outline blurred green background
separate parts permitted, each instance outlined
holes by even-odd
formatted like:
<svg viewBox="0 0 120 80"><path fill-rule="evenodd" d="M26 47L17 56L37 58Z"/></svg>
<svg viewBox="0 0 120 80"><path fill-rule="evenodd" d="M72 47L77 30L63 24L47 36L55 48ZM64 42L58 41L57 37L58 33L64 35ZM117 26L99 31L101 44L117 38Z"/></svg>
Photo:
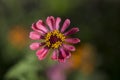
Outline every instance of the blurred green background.
<svg viewBox="0 0 120 80"><path fill-rule="evenodd" d="M120 51L119 53L120 47L120 0L0 0L0 26L1 24L0 31L0 80L120 80ZM32 42L29 38L29 33L31 30L31 24L42 18L45 22L46 17L51 15L55 17L56 17L58 16L62 18L62 23L67 18L71 19L71 23L70 27L75 27L73 26L79 27L80 30L81 31L71 37L78 37L81 39L81 43L76 45L77 49L77 51L72 53L72 57L67 63L61 64L58 63L54 61L50 60L50 56L46 59L42 61L38 60L35 54L35 51L31 51L29 48L29 44Z"/></svg>

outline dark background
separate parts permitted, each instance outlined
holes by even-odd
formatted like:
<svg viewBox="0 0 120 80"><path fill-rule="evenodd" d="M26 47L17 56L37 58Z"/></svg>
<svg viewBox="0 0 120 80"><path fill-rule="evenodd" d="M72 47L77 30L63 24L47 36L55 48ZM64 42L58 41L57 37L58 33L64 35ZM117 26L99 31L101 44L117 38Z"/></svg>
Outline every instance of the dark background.
<svg viewBox="0 0 120 80"><path fill-rule="evenodd" d="M72 36L74 37L78 37L81 39L81 43L77 45L77 47L82 45L88 43L94 46L96 50L96 57L99 58L96 62L97 66L95 69L95 72L100 72L104 78L99 80L103 80L120 80L120 73L119 75L120 69L120 61L120 29L120 1L118 0L0 0L0 80L47 80L43 77L47 76L43 72L47 69L43 67L41 68L40 69L41 64L49 67L49 65L53 64L54 61L47 62L47 64L46 65L46 60L44 61L40 64L34 64L35 62L39 63L35 56L34 52L29 49L30 40L28 39L29 35L28 35L31 30L31 24L36 21L42 18L45 22L46 17L51 15L56 17L58 16L62 18L62 23L68 17L71 21L71 27L75 26L80 28L80 32L75 35ZM80 79L82 78L74 79L75 75L73 75L71 79L69 77L75 72L73 71L67 76L67 80L91 80L92 79L87 78L89 79ZM27 76L26 78L22 78L23 76L21 75ZM22 75L22 70L27 72L23 73ZM36 72L40 74L39 78L37 73L36 75ZM76 75L81 75L82 74L76 73ZM28 67L29 68L31 69L27 71ZM93 79L92 80L97 80L99 79ZM34 58L30 57L34 56ZM27 66L29 63L29 67ZM31 79L31 75L33 76Z"/></svg>

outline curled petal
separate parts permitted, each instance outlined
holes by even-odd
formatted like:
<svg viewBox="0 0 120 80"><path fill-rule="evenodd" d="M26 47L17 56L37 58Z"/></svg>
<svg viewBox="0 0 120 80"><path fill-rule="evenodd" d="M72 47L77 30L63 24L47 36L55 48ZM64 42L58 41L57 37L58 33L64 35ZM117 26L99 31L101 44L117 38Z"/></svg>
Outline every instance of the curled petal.
<svg viewBox="0 0 120 80"><path fill-rule="evenodd" d="M65 44L63 44L63 47L69 51L75 51L75 47L71 45Z"/></svg>
<svg viewBox="0 0 120 80"><path fill-rule="evenodd" d="M62 33L68 28L70 24L70 20L68 19L67 18L64 22L62 27L61 30Z"/></svg>
<svg viewBox="0 0 120 80"><path fill-rule="evenodd" d="M73 28L71 29L65 33L64 34L65 36L73 34L79 31L79 28Z"/></svg>
<svg viewBox="0 0 120 80"><path fill-rule="evenodd" d="M60 25L59 25L61 21L61 19L62 18L58 17L56 19L56 25L55 26L57 30L59 29Z"/></svg>
<svg viewBox="0 0 120 80"><path fill-rule="evenodd" d="M41 30L47 33L48 31L48 30L42 20L40 20L36 22L36 27Z"/></svg>
<svg viewBox="0 0 120 80"><path fill-rule="evenodd" d="M61 53L64 58L66 58L67 55L66 54L65 49L64 51L63 47L61 47L60 50Z"/></svg>
<svg viewBox="0 0 120 80"><path fill-rule="evenodd" d="M45 47L41 49L36 52L36 56L37 55L39 60L43 60L46 56L49 50L49 49Z"/></svg>
<svg viewBox="0 0 120 80"><path fill-rule="evenodd" d="M80 39L78 38L68 38L64 40L69 43L76 44L80 42Z"/></svg>
<svg viewBox="0 0 120 80"><path fill-rule="evenodd" d="M60 51L61 51L62 55L66 58L65 59L70 57L71 55L71 53L67 50L66 50L62 47Z"/></svg>
<svg viewBox="0 0 120 80"><path fill-rule="evenodd" d="M62 55L63 54L59 54L58 59L59 62L65 62L66 61Z"/></svg>
<svg viewBox="0 0 120 80"><path fill-rule="evenodd" d="M33 31L31 32L30 33L29 38L33 39L34 40L44 39L42 38L44 37L37 32Z"/></svg>
<svg viewBox="0 0 120 80"><path fill-rule="evenodd" d="M37 32L38 32L43 35L46 34L43 30L41 30L37 27L35 23L32 24L32 29Z"/></svg>
<svg viewBox="0 0 120 80"><path fill-rule="evenodd" d="M36 42L34 44L33 42L30 46L31 51L32 50L36 50L40 47L40 43Z"/></svg>
<svg viewBox="0 0 120 80"><path fill-rule="evenodd" d="M69 51L65 50L67 57L65 58L70 58L71 57L71 53Z"/></svg>
<svg viewBox="0 0 120 80"><path fill-rule="evenodd" d="M61 47L59 52L58 59L59 62L65 62L67 58L69 58L71 55L71 53L63 48L64 47Z"/></svg>
<svg viewBox="0 0 120 80"><path fill-rule="evenodd" d="M49 16L51 17L47 17L46 22L50 29L50 30L54 30L55 28L55 20L53 16Z"/></svg>
<svg viewBox="0 0 120 80"><path fill-rule="evenodd" d="M54 60L57 60L58 58L58 50L54 50L51 58Z"/></svg>
<svg viewBox="0 0 120 80"><path fill-rule="evenodd" d="M63 59L60 59L60 58L57 60L61 63L63 63L67 60Z"/></svg>
<svg viewBox="0 0 120 80"><path fill-rule="evenodd" d="M61 62L65 62L65 58L62 54L60 50L58 52L58 61Z"/></svg>

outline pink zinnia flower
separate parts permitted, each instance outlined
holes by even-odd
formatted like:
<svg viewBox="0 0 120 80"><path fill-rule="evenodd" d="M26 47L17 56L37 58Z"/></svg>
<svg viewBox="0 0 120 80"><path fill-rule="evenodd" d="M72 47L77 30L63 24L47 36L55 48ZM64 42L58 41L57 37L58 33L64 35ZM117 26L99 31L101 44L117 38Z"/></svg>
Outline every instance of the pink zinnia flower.
<svg viewBox="0 0 120 80"><path fill-rule="evenodd" d="M37 50L36 55L37 55L39 60L43 60L46 56L50 49L54 50L53 51L52 57L50 57L54 60L58 60L59 62L63 62L72 55L71 54L70 52L72 51L75 51L75 47L69 44L76 44L81 41L77 38L67 38L67 36L68 36L75 33L79 31L79 29L75 27L67 31L66 30L70 24L70 20L68 19L66 19L61 28L60 30L60 25L59 25L61 21L61 19L62 18L58 17L56 19L52 16L49 17L47 17L46 22L47 25L46 26L42 20L38 20L37 22L32 24L32 27L33 31L31 32L30 33L29 37L34 40L40 40L42 41L32 43L30 46L31 49L33 50Z"/></svg>

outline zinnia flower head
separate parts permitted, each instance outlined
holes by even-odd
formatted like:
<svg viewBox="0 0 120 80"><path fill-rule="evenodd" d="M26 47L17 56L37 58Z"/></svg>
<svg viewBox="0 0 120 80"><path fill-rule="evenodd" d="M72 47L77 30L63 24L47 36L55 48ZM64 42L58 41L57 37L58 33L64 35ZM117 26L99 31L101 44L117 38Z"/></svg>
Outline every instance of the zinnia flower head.
<svg viewBox="0 0 120 80"><path fill-rule="evenodd" d="M70 23L70 20L68 19L65 20L61 28L60 27L61 18L59 17L55 18L52 16L48 16L46 20L46 24L41 20L39 20L35 23L32 24L32 27L33 31L31 31L29 37L33 40L40 40L42 41L32 43L30 46L31 49L33 50L37 50L36 55L37 55L39 60L43 60L45 58L51 48L53 51L53 53L51 58L54 60L58 60L60 62L65 62L65 60L71 56L71 51L75 51L75 47L72 45L69 44L76 44L81 41L77 38L70 38L66 37L68 36L75 33L79 31L80 30L76 27L73 28L67 31L65 30L69 27Z"/></svg>

